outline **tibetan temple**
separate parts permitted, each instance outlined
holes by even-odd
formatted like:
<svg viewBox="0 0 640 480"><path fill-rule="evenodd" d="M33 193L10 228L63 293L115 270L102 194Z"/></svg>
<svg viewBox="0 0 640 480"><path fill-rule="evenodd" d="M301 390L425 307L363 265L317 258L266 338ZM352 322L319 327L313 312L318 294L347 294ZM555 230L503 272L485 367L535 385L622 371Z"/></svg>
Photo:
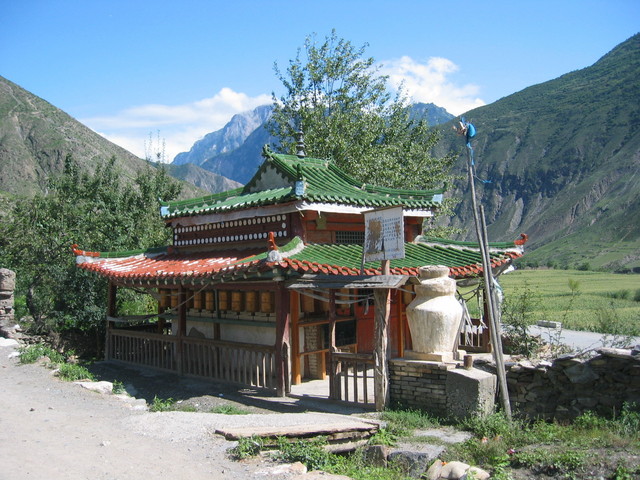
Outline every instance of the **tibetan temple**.
<svg viewBox="0 0 640 480"><path fill-rule="evenodd" d="M423 221L439 209L442 191L416 191L376 187L355 181L330 162L319 159L274 153L265 147L263 165L244 187L191 200L170 202L162 206L161 216L173 233L173 244L165 248L125 252L89 252L73 247L78 266L110 280L106 351L107 359L274 390L281 396L305 379L321 379L341 371L359 371L346 363L372 365L374 336L374 290L382 288L390 289L389 355L398 358L412 345L405 314L419 266L444 265L450 268L450 277L461 281L482 276L481 252L470 243L435 241L421 236ZM389 261L389 274L383 275L380 262L364 262L365 212L401 206L405 257ZM119 316L116 299L118 289L144 290L157 300L158 311L144 316ZM511 243L491 244L491 262L494 275L510 266L512 260L522 255L522 240ZM474 349L467 335L461 334L461 348ZM344 394L334 391L331 396L348 401Z"/></svg>

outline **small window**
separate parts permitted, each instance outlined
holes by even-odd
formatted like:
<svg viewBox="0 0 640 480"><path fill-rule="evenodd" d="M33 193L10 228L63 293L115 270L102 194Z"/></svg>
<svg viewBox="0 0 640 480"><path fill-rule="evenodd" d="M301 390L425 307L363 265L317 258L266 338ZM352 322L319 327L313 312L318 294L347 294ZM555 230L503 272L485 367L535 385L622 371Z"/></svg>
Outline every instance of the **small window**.
<svg viewBox="0 0 640 480"><path fill-rule="evenodd" d="M364 232L342 231L336 231L336 244L353 244L364 245Z"/></svg>

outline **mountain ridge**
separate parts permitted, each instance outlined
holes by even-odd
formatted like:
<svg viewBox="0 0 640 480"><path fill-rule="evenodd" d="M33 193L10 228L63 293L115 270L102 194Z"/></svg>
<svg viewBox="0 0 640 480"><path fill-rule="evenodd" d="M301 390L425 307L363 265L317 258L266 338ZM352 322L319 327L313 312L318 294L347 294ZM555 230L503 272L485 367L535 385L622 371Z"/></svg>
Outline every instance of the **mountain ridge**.
<svg viewBox="0 0 640 480"><path fill-rule="evenodd" d="M189 151L177 154L171 165L179 165L187 163L198 165L207 170L242 183L247 183L256 171L262 162L260 153L264 144L277 145L278 140L270 135L266 126L273 108L271 105L262 105L253 110L234 115L230 121L222 128L206 135L195 143ZM436 125L448 121L454 117L443 108L431 103L417 103L410 106L412 117L425 118L430 125Z"/></svg>
<svg viewBox="0 0 640 480"><path fill-rule="evenodd" d="M140 158L101 136L58 108L0 75L0 191L13 195L32 195L46 190L49 176L61 172L67 155L71 155L83 170L93 172L97 164L113 157L125 177L133 179L137 173L156 164ZM207 192L215 193L238 184L195 166L194 166L185 169L167 168L169 174L184 182L182 197L202 195Z"/></svg>
<svg viewBox="0 0 640 480"><path fill-rule="evenodd" d="M464 115L476 126L478 133L474 142L477 176L492 183L477 183L478 200L485 205L489 234L493 240L514 239L521 231L529 234L531 248L536 248L526 258L533 261L574 264L585 255L597 266L615 270L624 262L640 265L640 252L614 255L609 244L627 242L621 249L635 251L640 245L640 228L638 223L624 220L640 216L637 199L632 193L640 190L640 107L637 101L640 91L636 78L640 70L640 35L636 35L613 49L591 66L524 89L488 105L469 111ZM449 225L460 227L472 224L468 181L456 183L454 194L462 198ZM438 148L464 150L450 129L444 131L444 140ZM465 153L458 164L460 174L466 172ZM467 229L466 238L473 238L473 229ZM569 239L582 248L571 246Z"/></svg>

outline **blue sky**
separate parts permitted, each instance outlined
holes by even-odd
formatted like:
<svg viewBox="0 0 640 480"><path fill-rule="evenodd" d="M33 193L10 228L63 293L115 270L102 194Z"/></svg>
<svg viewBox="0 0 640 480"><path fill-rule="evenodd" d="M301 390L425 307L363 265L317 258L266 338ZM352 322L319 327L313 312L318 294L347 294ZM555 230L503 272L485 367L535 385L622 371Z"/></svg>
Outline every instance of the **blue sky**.
<svg viewBox="0 0 640 480"><path fill-rule="evenodd" d="M0 75L52 103L106 137L142 157L150 137L164 139L168 162L205 134L221 128L233 115L270 102L271 92L283 93L272 67L275 61L284 69L309 34L316 33L321 40L335 28L338 35L358 46L368 43L366 53L376 59L394 82L402 78L414 101L433 102L457 114L569 72L589 66L621 42L640 31L640 0L565 0L507 1L329 0L319 1L285 0L183 1L109 0L0 0Z"/></svg>

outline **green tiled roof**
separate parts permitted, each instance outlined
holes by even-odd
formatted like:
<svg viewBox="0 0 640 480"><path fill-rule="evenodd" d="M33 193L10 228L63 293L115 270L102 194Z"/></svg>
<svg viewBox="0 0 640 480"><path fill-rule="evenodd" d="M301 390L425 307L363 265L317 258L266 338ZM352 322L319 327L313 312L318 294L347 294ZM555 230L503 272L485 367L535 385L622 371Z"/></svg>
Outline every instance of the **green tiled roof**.
<svg viewBox="0 0 640 480"><path fill-rule="evenodd" d="M268 252L247 256L238 252L208 252L182 253L177 249L155 249L142 252L89 252L73 248L79 267L113 279L149 281L180 280L225 281L237 278L248 280L255 278L264 279L278 271L290 279L309 273L318 273L332 275L360 275L362 245L304 244L300 238L296 237L286 245L279 247L278 252ZM442 244L406 243L405 248L406 258L391 261L391 274L417 276L422 265L444 265L449 267L451 276L458 278L476 277L482 274L481 255L478 249ZM492 269L509 264L514 259L522 255L522 250L511 244L509 249L492 251L491 256ZM380 262L365 263L365 275L381 275Z"/></svg>
<svg viewBox="0 0 640 480"><path fill-rule="evenodd" d="M482 272L482 255L476 245L470 243L464 247L451 243L431 244L421 243L405 243L405 258L390 260L391 274L408 275L418 275L419 267L427 265L444 265L450 268L452 276L459 278L479 276ZM354 244L311 244L303 245L299 239L294 239L295 247L290 244L281 248L283 259L277 263L280 267L287 268L303 273L307 271L351 275L357 274L361 268L362 246ZM522 250L516 247L513 242L503 242L500 249L496 249L490 253L493 268L503 265L522 255ZM364 268L366 274L380 274L380 261L365 263ZM257 261L265 261L268 254L264 253L241 260L236 265L253 264Z"/></svg>
<svg viewBox="0 0 640 480"><path fill-rule="evenodd" d="M348 176L333 164L323 160L312 158L299 158L293 155L275 154L266 147L263 153L265 160L250 182L242 188L194 199L167 203L163 205L162 215L165 219L210 213L218 213L255 207L285 203L297 200L303 200L313 203L327 203L374 208L401 205L408 209L428 210L438 206L440 202L434 196L441 194L441 190L422 191L385 188L363 184ZM261 183L263 174L271 169L276 171L282 180L281 184L264 190ZM299 180L304 182L304 189L296 191L296 184Z"/></svg>

